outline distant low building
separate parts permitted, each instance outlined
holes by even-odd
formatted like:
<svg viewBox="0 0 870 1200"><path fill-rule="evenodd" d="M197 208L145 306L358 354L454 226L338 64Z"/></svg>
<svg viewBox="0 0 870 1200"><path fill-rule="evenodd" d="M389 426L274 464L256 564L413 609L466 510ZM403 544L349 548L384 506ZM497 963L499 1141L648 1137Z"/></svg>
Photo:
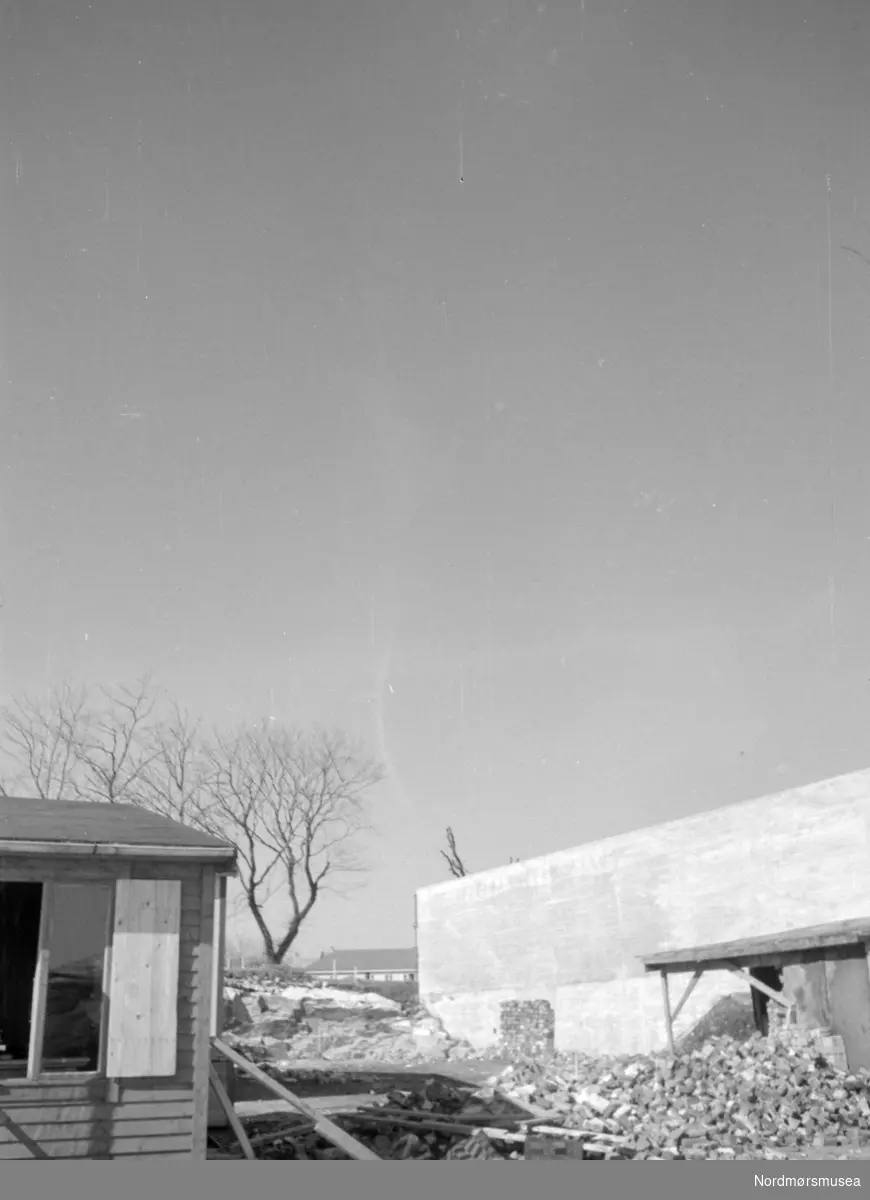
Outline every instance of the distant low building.
<svg viewBox="0 0 870 1200"><path fill-rule="evenodd" d="M303 968L305 974L324 980L335 979L365 981L415 981L417 977L416 949L335 949L325 952L314 962Z"/></svg>

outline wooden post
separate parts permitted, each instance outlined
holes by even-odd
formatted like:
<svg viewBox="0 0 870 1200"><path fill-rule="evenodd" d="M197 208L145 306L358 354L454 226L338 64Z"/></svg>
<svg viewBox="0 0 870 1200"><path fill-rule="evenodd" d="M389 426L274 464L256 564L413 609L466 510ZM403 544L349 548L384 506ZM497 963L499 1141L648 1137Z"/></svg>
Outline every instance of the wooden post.
<svg viewBox="0 0 870 1200"><path fill-rule="evenodd" d="M211 1017L211 1037L219 1037L223 1030L223 1000L226 945L226 920L227 876L221 875L216 878L215 930L214 945Z"/></svg>
<svg viewBox="0 0 870 1200"><path fill-rule="evenodd" d="M697 969L694 973L682 997L671 1015L671 1021L673 1025L695 988L703 973L702 969Z"/></svg>
<svg viewBox="0 0 870 1200"><path fill-rule="evenodd" d="M217 1050L278 1097L284 1100L315 1123L315 1131L341 1149L354 1159L370 1161L380 1161L378 1155L309 1105L303 1100L225 1043L216 1038L213 1043Z"/></svg>
<svg viewBox="0 0 870 1200"><path fill-rule="evenodd" d="M41 1073L43 1052L47 993L50 965L50 947L53 925L54 890L52 883L44 882L42 888L38 951L34 977L31 1010L30 1037L28 1055L27 1076L29 1080L37 1079Z"/></svg>
<svg viewBox="0 0 870 1200"><path fill-rule="evenodd" d="M246 1133L218 1074L213 1063L209 1063L210 1084L216 1096L238 1141L246 1159L254 1160L256 1156Z"/></svg>
<svg viewBox="0 0 870 1200"><path fill-rule="evenodd" d="M670 1005L669 988L667 974L663 969L660 973L662 995L666 1026L666 1032L668 1048L671 1054L675 1053L673 1033L673 1023Z"/></svg>

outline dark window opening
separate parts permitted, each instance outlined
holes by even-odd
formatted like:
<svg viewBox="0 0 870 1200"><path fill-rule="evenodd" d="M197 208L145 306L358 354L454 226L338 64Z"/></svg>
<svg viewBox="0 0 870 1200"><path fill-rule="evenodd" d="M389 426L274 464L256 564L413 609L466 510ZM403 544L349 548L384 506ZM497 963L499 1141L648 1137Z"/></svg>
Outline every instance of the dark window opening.
<svg viewBox="0 0 870 1200"><path fill-rule="evenodd" d="M27 1061L30 1040L31 1012L35 969L37 960L43 885L39 883L0 881L0 1062Z"/></svg>
<svg viewBox="0 0 870 1200"><path fill-rule="evenodd" d="M34 992L40 978L36 1027L42 1026L42 1042L37 1055L39 1073L96 1072L99 1068L104 997L103 992L104 959L109 935L111 888L103 884L55 884L0 882L0 1078L27 1078L33 1031ZM46 907L45 929L41 922L43 903ZM40 948L43 952L43 967L39 971Z"/></svg>
<svg viewBox="0 0 870 1200"><path fill-rule="evenodd" d="M769 1031L768 1011L770 1003L775 1003L770 997L753 986L751 990L752 996L753 1012L756 1028L763 1036L767 1036ZM779 992L783 990L781 969L774 967L755 967L750 969L751 976L774 991Z"/></svg>

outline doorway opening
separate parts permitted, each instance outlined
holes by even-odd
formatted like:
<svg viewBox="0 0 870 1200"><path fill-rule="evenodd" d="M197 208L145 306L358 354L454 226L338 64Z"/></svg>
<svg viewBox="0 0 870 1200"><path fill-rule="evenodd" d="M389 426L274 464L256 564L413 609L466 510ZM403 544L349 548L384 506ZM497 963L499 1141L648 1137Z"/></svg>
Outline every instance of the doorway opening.
<svg viewBox="0 0 870 1200"><path fill-rule="evenodd" d="M751 989L753 1012L756 1028L764 1037L768 1036L769 1030L769 1006L771 1002L770 997L753 986ZM781 968L767 966L750 968L750 975L774 991L779 992L783 991L782 972Z"/></svg>

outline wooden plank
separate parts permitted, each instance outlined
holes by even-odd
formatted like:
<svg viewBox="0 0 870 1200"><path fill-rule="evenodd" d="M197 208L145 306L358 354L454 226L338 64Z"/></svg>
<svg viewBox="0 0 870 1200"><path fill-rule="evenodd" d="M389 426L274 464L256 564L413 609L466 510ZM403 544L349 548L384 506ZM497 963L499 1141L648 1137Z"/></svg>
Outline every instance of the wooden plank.
<svg viewBox="0 0 870 1200"><path fill-rule="evenodd" d="M193 1098L152 1103L113 1105L106 1103L95 1104L27 1105L10 1104L5 1097L0 1097L0 1110L16 1123L26 1127L33 1124L57 1124L112 1120L120 1123L159 1119L192 1118L194 1110Z"/></svg>
<svg viewBox="0 0 870 1200"><path fill-rule="evenodd" d="M236 853L229 847L142 845L115 843L58 841L29 841L14 839L0 839L0 856L38 856L43 858L70 857L88 857L112 859L185 860L201 863L230 862Z"/></svg>
<svg viewBox="0 0 870 1200"><path fill-rule="evenodd" d="M137 879L174 879L179 880L186 886L188 882L198 880L201 864L182 862L176 860L170 861L158 859L151 861L134 860L130 862L131 872L131 877Z"/></svg>
<svg viewBox="0 0 870 1200"><path fill-rule="evenodd" d="M215 1067L213 1063L209 1065L209 1074L211 1087L214 1092L246 1159L253 1160L256 1156L241 1122L237 1115Z"/></svg>
<svg viewBox="0 0 870 1200"><path fill-rule="evenodd" d="M193 1127L193 1114L184 1117L168 1118L156 1118L148 1120L124 1121L110 1122L110 1129L113 1140L136 1137L137 1138L152 1136L183 1135L190 1139Z"/></svg>
<svg viewBox="0 0 870 1200"><path fill-rule="evenodd" d="M113 1139L99 1143L99 1149L95 1152L79 1139L67 1139L51 1142L31 1148L20 1143L0 1144L0 1160L45 1159L75 1159L138 1158L145 1157L157 1159L171 1155L190 1157L190 1135L168 1134L163 1136Z"/></svg>
<svg viewBox="0 0 870 1200"><path fill-rule="evenodd" d="M154 880L122 879L117 881L114 925L107 1061L107 1074L114 1078L174 1076L177 1065L178 1016L177 1011L181 885L178 880Z"/></svg>
<svg viewBox="0 0 870 1200"><path fill-rule="evenodd" d="M677 1018L697 985L703 973L703 970L696 970L685 990L683 995L671 1015L671 1019L672 1027ZM662 973L663 978L666 976Z"/></svg>
<svg viewBox="0 0 870 1200"><path fill-rule="evenodd" d="M34 977L31 1011L30 1039L27 1068L27 1077L34 1080L40 1075L42 1060L47 992L50 966L49 960L51 939L53 928L53 914L54 892L51 883L43 883L42 891L38 951Z"/></svg>
<svg viewBox="0 0 870 1200"><path fill-rule="evenodd" d="M748 969L741 968L736 964L732 963L729 968L731 972L741 978L748 984L774 1000L783 1007L787 1008L791 1007L788 1001L780 992L777 992L751 975Z"/></svg>
<svg viewBox="0 0 870 1200"><path fill-rule="evenodd" d="M210 1033L212 1037L219 1037L223 1030L223 997L224 985L226 917L227 891L227 877L216 876L216 891L214 917L215 921L212 988L211 1015Z"/></svg>
<svg viewBox="0 0 870 1200"><path fill-rule="evenodd" d="M184 1133L166 1133L149 1136L131 1136L111 1137L108 1143L108 1151L112 1156L167 1153L183 1151L189 1155L191 1151L191 1141L190 1132Z"/></svg>
<svg viewBox="0 0 870 1200"><path fill-rule="evenodd" d="M216 883L213 870L204 870L201 882L201 915L197 958L198 986L194 1015L193 1085L195 1106L195 1121L192 1133L192 1153L195 1161L205 1161L206 1157L211 1068L211 1049L210 1034L212 966L211 958L214 933L214 900Z"/></svg>
<svg viewBox="0 0 870 1200"><path fill-rule="evenodd" d="M168 1086L166 1080L154 1080L140 1079L131 1084L122 1081L120 1085L120 1103L124 1105L128 1104L173 1102L188 1097L193 1104L193 1092L192 1087L189 1083L183 1084L179 1083L174 1086ZM149 1082L153 1082L153 1086L149 1086Z"/></svg>
<svg viewBox="0 0 870 1200"><path fill-rule="evenodd" d="M78 860L63 861L53 860L49 862L42 858L33 857L17 861L8 856L0 858L0 882L43 882L47 880L54 882L106 882L115 878L115 870L113 864Z"/></svg>
<svg viewBox="0 0 870 1200"><path fill-rule="evenodd" d="M105 1100L107 1080L89 1077L88 1082L64 1084L46 1083L42 1081L32 1082L20 1080L10 1081L0 1078L0 1107L5 1108L11 1105L22 1105L63 1102L100 1102Z"/></svg>
<svg viewBox="0 0 870 1200"><path fill-rule="evenodd" d="M291 1104L295 1109L314 1121L316 1131L322 1136L357 1160L379 1161L379 1157L367 1147L351 1136L271 1077L232 1048L216 1037L212 1043L222 1054L274 1094Z"/></svg>
<svg viewBox="0 0 870 1200"><path fill-rule="evenodd" d="M191 1157L190 1150L187 1148L183 1150L173 1151L158 1150L145 1152L140 1151L129 1154L122 1152L115 1153L112 1157L113 1161L135 1161L147 1166L153 1163L169 1162L190 1161Z"/></svg>
<svg viewBox="0 0 870 1200"><path fill-rule="evenodd" d="M105 1072L108 1054L109 1022L110 1014L109 995L111 990L113 933L115 918L115 890L113 888L108 908L105 932L105 946L103 958L102 987L100 1010L100 1019L98 1061L101 1071Z"/></svg>
<svg viewBox="0 0 870 1200"><path fill-rule="evenodd" d="M669 1052L673 1054L675 1052L673 1032L673 1024L670 1004L669 989L667 973L663 971L660 974L660 979L663 1004L666 1028L666 1035Z"/></svg>

